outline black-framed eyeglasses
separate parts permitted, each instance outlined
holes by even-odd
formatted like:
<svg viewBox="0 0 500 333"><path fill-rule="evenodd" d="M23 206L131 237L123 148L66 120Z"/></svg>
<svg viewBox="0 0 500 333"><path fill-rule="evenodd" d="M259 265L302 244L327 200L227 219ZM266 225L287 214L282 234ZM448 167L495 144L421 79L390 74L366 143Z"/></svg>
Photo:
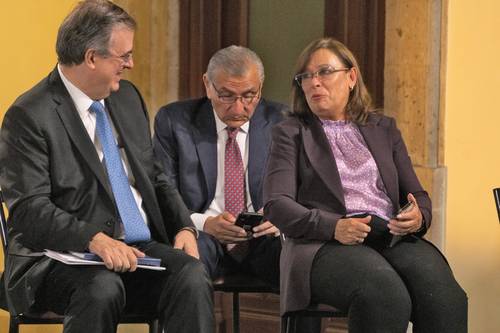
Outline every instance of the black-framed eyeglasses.
<svg viewBox="0 0 500 333"><path fill-rule="evenodd" d="M225 104L232 104L234 103L239 99L243 105L250 105L255 99L259 97L260 90L261 86L259 86L258 91L257 93L248 93L244 95L231 95L219 92L219 91L213 82L211 84L216 92L218 97L220 101L221 102Z"/></svg>
<svg viewBox="0 0 500 333"><path fill-rule="evenodd" d="M309 84L312 80L315 76L316 77L321 81L322 81L328 78L333 74L337 72L344 71L348 71L352 68L335 68L332 66L326 66L318 69L317 71L313 72L306 72L295 75L294 79L297 83L299 86L303 86L305 84Z"/></svg>

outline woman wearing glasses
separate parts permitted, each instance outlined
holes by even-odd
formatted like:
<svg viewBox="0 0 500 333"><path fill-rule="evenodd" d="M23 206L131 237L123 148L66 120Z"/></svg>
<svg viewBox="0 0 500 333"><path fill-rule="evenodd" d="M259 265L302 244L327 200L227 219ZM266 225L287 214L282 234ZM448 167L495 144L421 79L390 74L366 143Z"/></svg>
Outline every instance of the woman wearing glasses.
<svg viewBox="0 0 500 333"><path fill-rule="evenodd" d="M434 246L421 238L429 228L431 220L431 203L428 195L421 186L415 174L403 140L394 120L373 110L370 96L365 86L355 58L343 44L327 37L313 42L299 56L292 92L292 116L275 127L264 188L265 214L281 230L285 237L281 257L281 282L282 312L299 310L316 303L329 304L349 314L349 332L406 332L409 321L413 322L414 332L467 332L467 297L455 280L446 260ZM399 208L409 202L411 206L398 214Z"/></svg>

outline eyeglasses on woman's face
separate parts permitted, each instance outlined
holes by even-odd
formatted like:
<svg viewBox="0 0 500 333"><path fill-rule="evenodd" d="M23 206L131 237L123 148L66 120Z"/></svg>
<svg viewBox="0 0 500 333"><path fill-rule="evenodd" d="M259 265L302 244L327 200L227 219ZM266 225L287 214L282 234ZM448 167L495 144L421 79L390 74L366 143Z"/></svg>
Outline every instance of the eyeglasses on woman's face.
<svg viewBox="0 0 500 333"><path fill-rule="evenodd" d="M306 72L295 75L294 79L300 87L311 84L313 78L317 77L321 81L329 79L334 73L344 71L348 71L352 68L335 68L332 66L328 65L318 69L317 71L313 72Z"/></svg>

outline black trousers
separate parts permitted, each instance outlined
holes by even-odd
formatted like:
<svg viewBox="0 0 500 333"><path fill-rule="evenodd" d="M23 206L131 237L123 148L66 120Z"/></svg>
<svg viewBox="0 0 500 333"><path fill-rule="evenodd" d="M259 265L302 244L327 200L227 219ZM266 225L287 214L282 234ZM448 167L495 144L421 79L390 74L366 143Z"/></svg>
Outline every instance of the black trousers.
<svg viewBox="0 0 500 333"><path fill-rule="evenodd" d="M334 241L328 242L319 250L314 259L311 274L311 288L312 302L329 304L348 313L349 332L382 332L387 333L406 332L409 321L413 322L413 332L432 333L456 333L467 332L467 296L455 279L450 268L441 253L429 242L416 238L409 238L393 247L375 250L365 245L346 246Z"/></svg>
<svg viewBox="0 0 500 333"><path fill-rule="evenodd" d="M82 332L105 333L115 332L121 315L124 311L145 314L157 314L164 322L164 333L185 332L214 332L215 326L213 311L213 292L210 280L201 262L179 250L163 244L152 241L138 247L151 257L161 258L165 271L155 271L140 269L130 273L117 273L109 270L102 266L71 266L56 262L37 295L37 308L47 310L65 315L64 324L64 333Z"/></svg>
<svg viewBox="0 0 500 333"><path fill-rule="evenodd" d="M279 237L267 237L265 236L250 240L248 255L240 263L234 260L226 251L224 246L212 235L199 231L198 245L200 254L200 259L204 264L211 277L214 279L226 273L237 271L251 273L279 288L279 260L281 249L281 245Z"/></svg>
<svg viewBox="0 0 500 333"><path fill-rule="evenodd" d="M214 237L201 231L198 240L198 245L200 253L200 260L204 263L212 278L214 279L223 274L234 271L247 272L255 275L279 289L279 263L281 248L280 237L261 237L250 241L248 254L241 263L237 262L227 254L222 244ZM304 317L297 320L296 327L296 332L319 333L321 330L321 318L312 318Z"/></svg>

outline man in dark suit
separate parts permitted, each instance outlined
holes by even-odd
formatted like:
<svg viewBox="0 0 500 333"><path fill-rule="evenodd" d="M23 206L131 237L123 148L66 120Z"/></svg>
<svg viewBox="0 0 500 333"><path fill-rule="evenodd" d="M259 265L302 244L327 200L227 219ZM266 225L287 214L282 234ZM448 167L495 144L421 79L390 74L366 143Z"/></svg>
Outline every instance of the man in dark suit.
<svg viewBox="0 0 500 333"><path fill-rule="evenodd" d="M187 206L192 212L191 217L200 233L198 243L201 258L213 278L227 270L246 270L278 285L280 244L276 227L268 220L254 228L250 242L244 229L235 225L236 216L243 211L260 211L262 207L262 189L263 171L266 163L272 126L282 120L283 114L286 109L284 105L260 98L264 77L264 69L260 58L251 50L238 46L230 46L215 53L208 64L207 72L203 77L207 98L177 102L162 107L156 116L155 123L154 148L157 155L162 160L165 172L176 185ZM237 147L237 169L227 161L233 158L227 155L231 142ZM234 201L240 202L238 208L234 208ZM232 130L236 138L230 139ZM236 189L229 186L238 183Z"/></svg>
<svg viewBox="0 0 500 333"><path fill-rule="evenodd" d="M5 115L0 140L0 183L10 211L9 226L9 244L4 275L10 311L20 313L34 310L51 311L65 315L64 332L114 332L123 311L158 314L164 321L164 332L214 332L214 324L211 282L198 258L196 232L184 203L155 160L151 143L148 118L144 103L138 91L131 83L121 79L123 72L133 67L132 51L135 22L124 10L108 1L81 1L60 26L57 41L58 66L43 80L16 100ZM69 266L42 255L45 249L60 251L91 251L104 260L105 266ZM137 258L145 255L160 258L164 271L137 270Z"/></svg>

